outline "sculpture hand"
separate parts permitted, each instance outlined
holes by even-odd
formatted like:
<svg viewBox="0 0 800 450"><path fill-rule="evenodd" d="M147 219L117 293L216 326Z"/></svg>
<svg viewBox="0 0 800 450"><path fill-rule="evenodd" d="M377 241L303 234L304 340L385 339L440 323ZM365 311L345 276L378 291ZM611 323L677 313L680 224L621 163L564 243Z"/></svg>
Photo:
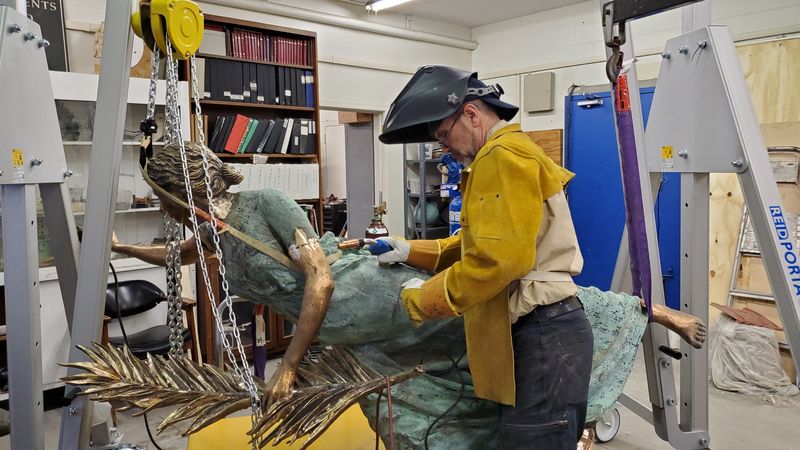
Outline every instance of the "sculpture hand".
<svg viewBox="0 0 800 450"><path fill-rule="evenodd" d="M292 392L296 376L296 371L290 368L285 364L281 364L268 382L266 390L265 406L268 408L277 401L287 396Z"/></svg>

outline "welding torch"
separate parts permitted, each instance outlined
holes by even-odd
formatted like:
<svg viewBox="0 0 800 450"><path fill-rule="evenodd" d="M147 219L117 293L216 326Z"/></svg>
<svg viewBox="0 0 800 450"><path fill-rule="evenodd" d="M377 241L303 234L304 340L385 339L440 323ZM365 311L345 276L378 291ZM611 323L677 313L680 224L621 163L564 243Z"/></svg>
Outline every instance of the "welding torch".
<svg viewBox="0 0 800 450"><path fill-rule="evenodd" d="M338 244L338 249L342 250L361 248L368 245L368 249L372 255L379 255L392 250L392 247L387 242L369 238L363 238L361 239L355 239L343 241Z"/></svg>

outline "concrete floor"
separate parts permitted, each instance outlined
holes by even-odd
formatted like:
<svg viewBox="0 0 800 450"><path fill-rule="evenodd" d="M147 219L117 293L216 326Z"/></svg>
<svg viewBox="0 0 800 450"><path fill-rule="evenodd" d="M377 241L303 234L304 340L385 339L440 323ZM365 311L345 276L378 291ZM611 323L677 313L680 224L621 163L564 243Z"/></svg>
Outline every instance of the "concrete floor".
<svg viewBox="0 0 800 450"><path fill-rule="evenodd" d="M800 397L774 405L763 399L725 392L710 387L710 410L711 448L718 449L800 450ZM658 438L648 423L621 406L621 428L616 438L609 443L598 445L598 450L622 450L645 449L649 450L670 449L669 445ZM122 441L136 444L151 449L155 448L148 439L142 417L132 417L132 412L118 413L118 425L124 436ZM642 402L647 401L647 395L644 365L640 354L625 390L627 394ZM45 412L45 449L57 449L61 409ZM169 429L155 438L163 449L177 450L186 448L187 439L180 437L177 431ZM171 410L165 409L155 411L148 415L152 431ZM0 438L0 450L10 449L10 438L6 436ZM267 373L271 373L277 362L270 361Z"/></svg>
<svg viewBox="0 0 800 450"><path fill-rule="evenodd" d="M710 449L773 450L800 450L800 433L797 428L800 423L800 396L790 399L779 399L773 404L766 399L741 395L720 390L711 385L709 391ZM671 449L671 446L657 437L651 425L625 408L620 406L621 428L615 439L608 443L597 445L598 450L624 450L643 449L652 450ZM641 350L624 392L641 403L649 404L643 360ZM679 365L675 365L675 374L679 373Z"/></svg>

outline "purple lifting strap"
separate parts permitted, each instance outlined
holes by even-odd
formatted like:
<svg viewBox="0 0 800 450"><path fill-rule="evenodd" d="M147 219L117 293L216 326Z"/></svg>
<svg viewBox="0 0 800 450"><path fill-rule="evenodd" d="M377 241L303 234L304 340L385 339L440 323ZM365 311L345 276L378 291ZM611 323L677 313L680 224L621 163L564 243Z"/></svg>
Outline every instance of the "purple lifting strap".
<svg viewBox="0 0 800 450"><path fill-rule="evenodd" d="M614 85L614 90L616 101L616 117L618 137L620 145L620 155L624 195L626 208L626 222L628 233L628 240L633 289L633 294L642 297L646 305L649 321L653 320L651 301L652 282L647 235L645 225L645 213L642 198L642 193L632 116L630 108L630 96L626 75L620 75Z"/></svg>

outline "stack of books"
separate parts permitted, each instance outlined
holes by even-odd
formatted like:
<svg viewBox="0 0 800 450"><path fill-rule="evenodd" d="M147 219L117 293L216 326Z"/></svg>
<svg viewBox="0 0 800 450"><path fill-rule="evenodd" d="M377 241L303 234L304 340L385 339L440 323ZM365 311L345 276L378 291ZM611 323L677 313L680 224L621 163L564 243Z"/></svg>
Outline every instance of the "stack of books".
<svg viewBox="0 0 800 450"><path fill-rule="evenodd" d="M305 107L314 108L315 84L313 71L297 68L283 67L246 62L211 58L198 58L196 66L198 71L198 84L203 88L203 99L218 100Z"/></svg>
<svg viewBox="0 0 800 450"><path fill-rule="evenodd" d="M312 48L310 39L283 36L275 34L269 34L263 31L213 24L206 24L204 32L204 38L200 48L200 53L211 55L225 56L284 64L301 65L308 66L312 65Z"/></svg>
<svg viewBox="0 0 800 450"><path fill-rule="evenodd" d="M220 153L224 152L233 154L248 153L296 154L316 154L316 121L311 119L291 118L257 119L238 114L230 116L217 116L208 143L208 147L215 152Z"/></svg>

